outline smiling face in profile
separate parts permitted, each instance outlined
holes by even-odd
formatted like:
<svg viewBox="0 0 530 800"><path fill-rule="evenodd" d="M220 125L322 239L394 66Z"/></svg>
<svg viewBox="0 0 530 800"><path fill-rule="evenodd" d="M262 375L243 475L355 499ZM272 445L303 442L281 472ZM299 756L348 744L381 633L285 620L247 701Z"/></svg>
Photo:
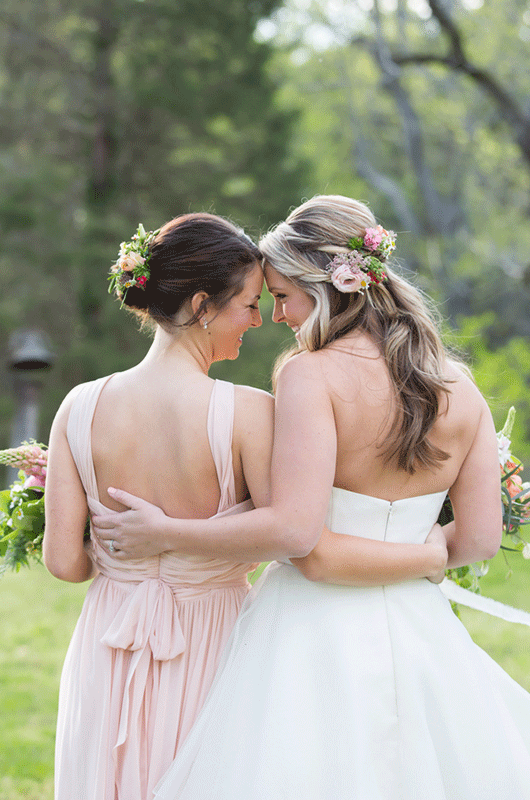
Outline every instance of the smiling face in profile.
<svg viewBox="0 0 530 800"><path fill-rule="evenodd" d="M267 287L274 299L273 322L283 322L289 326L297 336L301 326L308 318L314 307L314 300L302 289L290 280L282 275L266 262L264 269Z"/></svg>
<svg viewBox="0 0 530 800"><path fill-rule="evenodd" d="M230 301L217 312L214 312L213 318L208 323L208 330L212 337L213 353L214 361L219 361L227 359L233 360L238 357L243 335L250 327L258 327L262 324L262 320L259 308L259 301L263 285L263 271L260 264L256 262L255 266L246 276L242 290L232 297Z"/></svg>

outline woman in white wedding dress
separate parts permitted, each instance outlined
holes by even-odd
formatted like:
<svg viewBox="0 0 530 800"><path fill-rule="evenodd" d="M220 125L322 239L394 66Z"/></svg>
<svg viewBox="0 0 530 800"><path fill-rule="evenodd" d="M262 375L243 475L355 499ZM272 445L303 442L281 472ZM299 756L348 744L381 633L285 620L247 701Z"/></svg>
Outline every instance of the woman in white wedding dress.
<svg viewBox="0 0 530 800"><path fill-rule="evenodd" d="M256 549L282 536L292 542L291 552L308 553L305 558L271 565L241 612L206 704L176 759L154 794L163 800L530 800L530 696L473 643L436 584L403 568L403 548L414 548L426 540L448 491L456 519L444 528L450 567L492 557L501 543L501 509L496 435L486 402L463 370L447 357L421 295L386 265L394 245L392 232L382 230L364 204L339 196L319 196L302 205L261 241L267 285L275 298L274 318L295 330L299 346L279 367L276 392L276 418L270 505L229 519L174 520L149 504L120 491L114 495L132 509L118 517L96 520L95 529L104 542L113 538L120 559L128 557L150 537L152 548L202 552ZM388 557L389 542L396 544L396 569ZM319 538L324 522L334 531Z"/></svg>

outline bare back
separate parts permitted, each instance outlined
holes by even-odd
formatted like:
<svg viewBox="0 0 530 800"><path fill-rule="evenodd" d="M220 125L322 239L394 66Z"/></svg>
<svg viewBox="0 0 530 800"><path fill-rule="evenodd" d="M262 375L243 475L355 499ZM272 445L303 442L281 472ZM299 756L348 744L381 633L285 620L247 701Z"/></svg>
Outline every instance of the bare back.
<svg viewBox="0 0 530 800"><path fill-rule="evenodd" d="M206 518L216 513L220 495L219 484L207 432L207 417L214 381L203 374L177 376L142 364L130 370L112 376L102 391L95 413L92 429L92 451L100 499L109 508L122 509L107 493L108 486L117 486L139 496L163 509L170 516L190 518ZM237 503L248 495L239 455L236 451L233 458Z"/></svg>
<svg viewBox="0 0 530 800"><path fill-rule="evenodd" d="M447 373L453 382L449 384L450 395L440 398L440 413L430 435L430 441L450 456L434 470L420 469L410 475L384 458L388 436L399 421L395 396L385 361L366 334L356 333L342 338L326 349L316 353L332 404L337 434L337 449L335 485L345 489L390 500L442 491L453 485L475 436L484 402L473 383L454 365L447 363Z"/></svg>

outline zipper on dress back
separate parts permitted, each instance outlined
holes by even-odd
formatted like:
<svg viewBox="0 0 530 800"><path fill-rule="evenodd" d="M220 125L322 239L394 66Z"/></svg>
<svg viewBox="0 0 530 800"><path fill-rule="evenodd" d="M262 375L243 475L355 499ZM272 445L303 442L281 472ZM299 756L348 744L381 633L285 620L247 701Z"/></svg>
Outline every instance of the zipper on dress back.
<svg viewBox="0 0 530 800"><path fill-rule="evenodd" d="M383 541L386 541L387 533L390 519L392 514L393 506L393 501L390 501L389 507L388 509L385 528L384 537Z"/></svg>

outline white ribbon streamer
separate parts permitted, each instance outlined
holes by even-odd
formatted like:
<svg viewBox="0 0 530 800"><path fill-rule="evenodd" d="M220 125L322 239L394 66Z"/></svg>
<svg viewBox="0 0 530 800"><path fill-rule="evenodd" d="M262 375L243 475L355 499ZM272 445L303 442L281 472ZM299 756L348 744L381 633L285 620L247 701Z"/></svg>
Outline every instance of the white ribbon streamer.
<svg viewBox="0 0 530 800"><path fill-rule="evenodd" d="M491 598L476 594L458 585L453 581L445 577L440 585L440 589L449 600L476 610L478 610L506 621L519 623L530 627L530 613L502 603Z"/></svg>

